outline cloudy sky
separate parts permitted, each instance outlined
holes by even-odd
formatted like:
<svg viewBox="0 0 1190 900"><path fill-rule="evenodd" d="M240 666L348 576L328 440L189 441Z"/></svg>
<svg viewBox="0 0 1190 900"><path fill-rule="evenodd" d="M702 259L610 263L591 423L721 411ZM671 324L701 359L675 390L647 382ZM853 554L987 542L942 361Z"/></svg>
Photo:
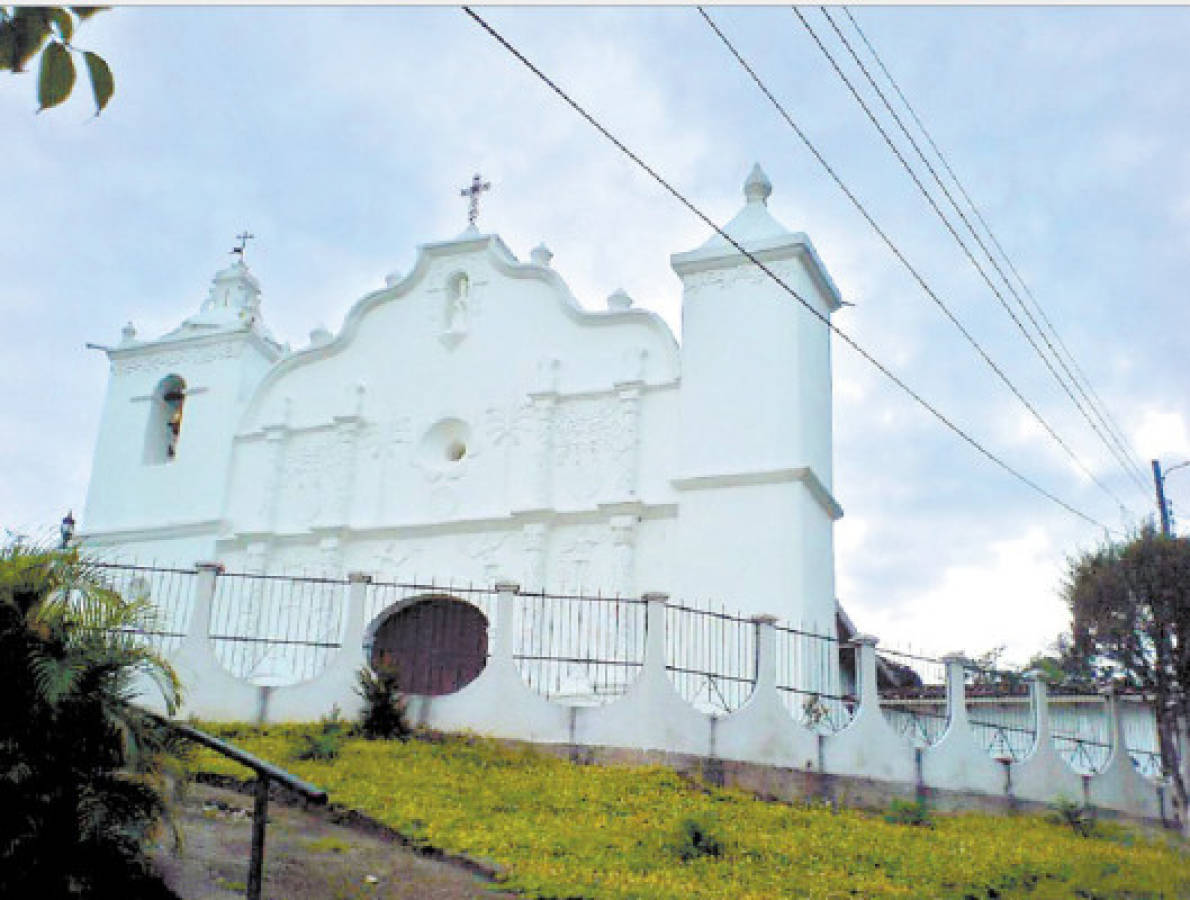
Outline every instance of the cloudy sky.
<svg viewBox="0 0 1190 900"><path fill-rule="evenodd" d="M113 342L128 319L147 337L166 331L198 307L240 229L256 233L248 261L263 284L266 321L279 337L300 346L316 324L337 329L353 301L413 264L417 244L457 235L467 221L459 190L476 170L492 181L479 222L523 257L541 240L581 303L597 309L618 286L679 330L680 286L667 257L702 242L707 229L548 91L457 8L126 8L99 14L76 33L76 44L105 55L117 77L116 97L97 120L84 82L66 105L36 116L34 75L0 75L5 215L0 220L0 432L0 525L37 532L83 504L107 373L104 357L83 344ZM785 8L714 8L711 14L914 267L1100 482L1087 477L980 359L779 117L693 8L485 8L483 16L716 222L734 215L749 166L759 160L775 184L769 208L792 229L808 232L848 301L835 322L989 450L1091 519L1121 532L1152 512L1151 483L1131 480L1082 418L897 162L797 18ZM1190 8L856 7L854 15L915 107L1121 431L1142 474L1156 455L1168 466L1190 457L1186 297L1190 273ZM835 342L835 491L847 514L837 528L838 595L860 626L894 647L975 653L1003 643L1016 660L1047 644L1067 623L1058 591L1065 556L1095 545L1105 533L1013 479L954 436L849 349ZM1169 477L1169 494L1190 515L1190 468ZM831 52L846 53L817 8L803 10Z"/></svg>

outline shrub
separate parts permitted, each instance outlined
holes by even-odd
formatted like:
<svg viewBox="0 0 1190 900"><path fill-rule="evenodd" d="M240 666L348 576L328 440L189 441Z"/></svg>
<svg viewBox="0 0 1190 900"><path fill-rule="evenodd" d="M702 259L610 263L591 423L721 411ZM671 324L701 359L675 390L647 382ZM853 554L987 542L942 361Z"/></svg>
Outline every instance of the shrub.
<svg viewBox="0 0 1190 900"><path fill-rule="evenodd" d="M889 823L923 827L934 827L930 811L924 799L919 799L912 801L893 799L890 804L884 816L885 821Z"/></svg>
<svg viewBox="0 0 1190 900"><path fill-rule="evenodd" d="M371 739L394 739L405 740L413 733L407 715L407 700L399 691L396 673L384 671L375 674L367 667L362 667L357 674L359 684L356 691L365 702L358 731L365 737Z"/></svg>
<svg viewBox="0 0 1190 900"><path fill-rule="evenodd" d="M1056 824L1065 825L1081 837L1091 837L1097 832L1097 825L1094 808L1076 803L1066 798L1060 798L1050 805L1053 812L1049 819Z"/></svg>
<svg viewBox="0 0 1190 900"><path fill-rule="evenodd" d="M342 719L338 706L334 705L329 716L322 717L318 729L311 733L300 734L301 743L295 755L298 760L331 761L338 757L342 746L349 736L347 732L347 724Z"/></svg>
<svg viewBox="0 0 1190 900"><path fill-rule="evenodd" d="M71 896L171 896L152 873L143 849L168 807L168 783L179 771L177 735L131 702L137 697L136 678L143 675L156 684L170 713L176 706L180 690L174 671L139 635L151 612L145 603L125 600L109 586L104 574L72 551L44 550L17 542L0 548L0 676L7 712L0 720L0 896L52 898Z"/></svg>
<svg viewBox="0 0 1190 900"><path fill-rule="evenodd" d="M723 842L714 832L713 826L706 821L695 818L687 818L680 825L673 849L676 854L684 863L702 857L721 857L724 852Z"/></svg>

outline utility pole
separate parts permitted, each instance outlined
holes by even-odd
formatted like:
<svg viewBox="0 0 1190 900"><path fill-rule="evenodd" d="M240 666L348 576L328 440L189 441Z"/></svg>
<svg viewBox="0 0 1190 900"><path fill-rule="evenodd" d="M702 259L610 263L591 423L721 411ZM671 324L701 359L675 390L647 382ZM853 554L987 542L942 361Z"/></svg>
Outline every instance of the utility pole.
<svg viewBox="0 0 1190 900"><path fill-rule="evenodd" d="M1160 516L1163 537L1171 537L1169 513L1164 491L1164 479L1159 461L1153 458L1152 463L1157 502Z"/></svg>

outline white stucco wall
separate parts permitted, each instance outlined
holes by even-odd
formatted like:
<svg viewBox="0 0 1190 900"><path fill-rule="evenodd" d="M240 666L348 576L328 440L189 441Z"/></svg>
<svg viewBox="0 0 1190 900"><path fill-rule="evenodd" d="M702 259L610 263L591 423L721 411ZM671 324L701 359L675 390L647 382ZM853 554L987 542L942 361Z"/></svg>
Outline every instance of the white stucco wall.
<svg viewBox="0 0 1190 900"><path fill-rule="evenodd" d="M184 563L217 558L233 570L281 573L367 571L380 576L482 582L511 576L528 589L634 594L657 588L832 631L834 606L832 523L841 513L831 494L831 391L827 328L720 236L671 260L684 286L682 347L659 316L642 309L582 310L544 253L519 262L498 237L469 230L454 240L425 245L408 276L355 302L338 334L320 336L307 348L283 354L260 324L258 287L241 262L221 272L202 311L159 342L127 340L111 351L112 372L81 535L90 546ZM767 212L768 181L757 168L745 185L745 206L726 228L824 317L839 305L838 296L807 237L788 231ZM148 406L143 400L166 373L185 378L188 392L177 459L149 466L141 456Z"/></svg>

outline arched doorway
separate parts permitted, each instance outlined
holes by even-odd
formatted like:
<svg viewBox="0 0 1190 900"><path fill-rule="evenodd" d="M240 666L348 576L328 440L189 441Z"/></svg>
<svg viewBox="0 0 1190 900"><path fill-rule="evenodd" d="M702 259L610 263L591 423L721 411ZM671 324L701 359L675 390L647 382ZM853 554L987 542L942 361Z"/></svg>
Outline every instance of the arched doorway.
<svg viewBox="0 0 1190 900"><path fill-rule="evenodd" d="M430 695L448 694L459 690L478 676L486 664L488 645L488 623L483 613L471 604L450 596L433 596L416 600L395 610L380 621L373 634L369 662L374 671L396 673L398 690L407 693Z"/></svg>

